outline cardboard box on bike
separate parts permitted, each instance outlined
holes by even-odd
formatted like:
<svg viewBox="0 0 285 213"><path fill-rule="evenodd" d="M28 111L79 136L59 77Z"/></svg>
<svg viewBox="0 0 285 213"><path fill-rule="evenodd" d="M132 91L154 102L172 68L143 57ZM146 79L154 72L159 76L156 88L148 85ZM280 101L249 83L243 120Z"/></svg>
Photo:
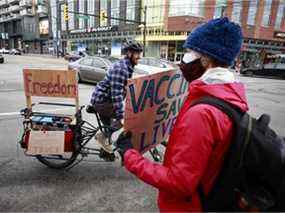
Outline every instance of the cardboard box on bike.
<svg viewBox="0 0 285 213"><path fill-rule="evenodd" d="M67 98L75 100L75 106L76 112L79 108L78 87L76 71L70 70L56 70L34 69L24 69L23 72L24 86L26 99L27 109L32 112L28 119L30 123L30 128L25 135L23 147L27 149L27 154L33 155L48 154L62 154L65 152L72 152L73 150L72 146L73 136L72 126L75 122L73 115L49 113L35 112L32 111L32 96L45 97Z"/></svg>

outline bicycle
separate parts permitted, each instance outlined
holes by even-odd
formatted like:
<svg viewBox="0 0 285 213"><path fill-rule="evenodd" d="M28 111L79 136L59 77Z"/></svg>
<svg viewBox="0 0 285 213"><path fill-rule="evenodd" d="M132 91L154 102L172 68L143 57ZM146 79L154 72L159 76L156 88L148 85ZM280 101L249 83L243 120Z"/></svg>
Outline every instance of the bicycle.
<svg viewBox="0 0 285 213"><path fill-rule="evenodd" d="M65 129L65 132L69 132L69 138L71 141L71 146L69 146L67 152L64 153L64 155L30 155L25 152L26 156L35 157L39 161L50 168L57 169L71 168L80 163L83 159L89 155L97 155L101 159L108 162L112 162L116 160L116 157L114 153L110 153L101 148L100 149L87 146L99 131L108 139L108 143L116 145L116 142L112 142L112 135L107 132L113 132L116 130L110 126L103 125L103 123L101 122L99 114L93 106L87 106L87 113L95 114L98 126L95 126L82 118L82 111L85 106L81 106L75 114L75 123L67 123L69 124L60 123L60 126L55 127L58 128ZM52 119L62 116L63 115L51 114L47 113L35 112L31 109L25 108L19 113L24 117L23 124L24 131L21 138L19 142L22 148L27 150L28 142L29 138L29 134L31 130L35 129L36 124L33 118L38 117L48 117ZM149 151L154 160L154 161L158 162L162 160L162 156L156 147ZM76 106L72 104L56 103L44 102L40 102L36 104L31 104L34 106L39 104L60 106L75 107ZM77 158L81 155L81 159L76 162ZM43 126L46 124L42 124L43 129L49 126ZM165 147L166 145L164 142L163 144ZM116 146L114 150L116 150Z"/></svg>

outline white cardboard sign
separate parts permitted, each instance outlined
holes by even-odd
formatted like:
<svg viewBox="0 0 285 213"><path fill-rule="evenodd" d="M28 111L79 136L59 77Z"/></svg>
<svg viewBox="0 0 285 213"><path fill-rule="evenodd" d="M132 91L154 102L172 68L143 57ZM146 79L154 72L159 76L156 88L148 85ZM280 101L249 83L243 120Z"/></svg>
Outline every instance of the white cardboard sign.
<svg viewBox="0 0 285 213"><path fill-rule="evenodd" d="M30 137L28 147L27 154L33 155L56 154L64 154L64 131L31 131L30 133Z"/></svg>

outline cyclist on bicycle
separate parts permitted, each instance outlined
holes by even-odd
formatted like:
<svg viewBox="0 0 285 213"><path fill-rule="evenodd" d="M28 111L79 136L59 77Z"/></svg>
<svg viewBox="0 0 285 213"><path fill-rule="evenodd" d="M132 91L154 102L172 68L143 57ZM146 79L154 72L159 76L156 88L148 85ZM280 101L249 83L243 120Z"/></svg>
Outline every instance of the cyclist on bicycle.
<svg viewBox="0 0 285 213"><path fill-rule="evenodd" d="M97 84L92 95L91 100L91 104L98 113L103 124L103 125L112 127L115 129L120 129L123 125L122 123L124 111L124 106L123 102L125 98L126 94L126 90L127 80L132 77L134 70L134 66L138 64L138 61L141 57L141 53L143 50L141 44L135 41L127 41L123 47L123 54L125 54L125 57L112 65L107 72L105 78ZM104 150L108 152L113 152L111 145L107 143L106 137L102 134L97 134L96 138L101 145ZM111 134L112 132L107 133Z"/></svg>

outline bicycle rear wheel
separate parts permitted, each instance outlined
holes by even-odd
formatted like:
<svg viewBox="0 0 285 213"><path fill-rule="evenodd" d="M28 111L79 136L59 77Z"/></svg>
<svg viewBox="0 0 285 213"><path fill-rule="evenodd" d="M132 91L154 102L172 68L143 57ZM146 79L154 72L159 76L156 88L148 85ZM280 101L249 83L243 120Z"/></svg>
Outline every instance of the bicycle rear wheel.
<svg viewBox="0 0 285 213"><path fill-rule="evenodd" d="M73 164L77 158L79 152L72 152L66 153L63 155L36 155L37 160L38 160L42 163L50 168L55 169L63 169Z"/></svg>

